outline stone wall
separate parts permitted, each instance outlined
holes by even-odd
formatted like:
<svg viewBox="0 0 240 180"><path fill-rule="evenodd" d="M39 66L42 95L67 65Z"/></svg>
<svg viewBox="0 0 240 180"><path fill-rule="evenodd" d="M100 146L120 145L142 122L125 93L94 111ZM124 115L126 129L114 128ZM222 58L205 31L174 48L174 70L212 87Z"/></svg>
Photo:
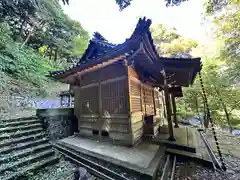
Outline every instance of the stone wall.
<svg viewBox="0 0 240 180"><path fill-rule="evenodd" d="M37 109L36 115L38 116L42 123L44 129L48 135L51 140L59 139L70 136L74 134L74 132L77 132L78 125L77 124L77 120L73 112L74 111L73 108L56 108L54 109Z"/></svg>

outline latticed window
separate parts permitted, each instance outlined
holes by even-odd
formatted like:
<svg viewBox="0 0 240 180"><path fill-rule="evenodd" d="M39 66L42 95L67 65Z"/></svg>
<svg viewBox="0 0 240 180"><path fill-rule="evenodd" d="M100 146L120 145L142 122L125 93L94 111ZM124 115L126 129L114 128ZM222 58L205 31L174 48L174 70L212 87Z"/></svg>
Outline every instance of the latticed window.
<svg viewBox="0 0 240 180"><path fill-rule="evenodd" d="M99 113L99 108L98 104L99 96L98 97L99 91L99 86L96 86L98 85L90 87L81 89L80 95L81 107L81 113L87 115L91 115L89 114L96 115Z"/></svg>
<svg viewBox="0 0 240 180"><path fill-rule="evenodd" d="M160 103L161 105L160 98L160 92L159 94L158 90L155 89L154 92L155 106L157 108L161 108L161 106Z"/></svg>
<svg viewBox="0 0 240 180"><path fill-rule="evenodd" d="M107 116L113 114L126 114L127 112L127 81L125 80L119 80L121 81L116 81L111 83L103 84L101 85L102 99L102 114Z"/></svg>
<svg viewBox="0 0 240 180"><path fill-rule="evenodd" d="M153 89L154 88L143 86L143 94L144 98L145 110L146 115L154 115L155 113L154 104Z"/></svg>
<svg viewBox="0 0 240 180"><path fill-rule="evenodd" d="M131 104L131 108L132 112L141 112L142 110L141 89L141 84L136 82L132 80L130 80L130 92Z"/></svg>

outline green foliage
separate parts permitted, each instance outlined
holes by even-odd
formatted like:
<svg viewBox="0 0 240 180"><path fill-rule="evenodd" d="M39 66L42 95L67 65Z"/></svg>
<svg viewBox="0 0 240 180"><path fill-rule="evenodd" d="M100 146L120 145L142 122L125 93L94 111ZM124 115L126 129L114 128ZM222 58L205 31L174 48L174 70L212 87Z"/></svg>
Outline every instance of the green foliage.
<svg viewBox="0 0 240 180"><path fill-rule="evenodd" d="M240 120L232 117L237 117L240 113L240 89L233 86L229 78L232 74L225 74L225 68L228 66L225 62L218 59L213 60L204 58L203 61L203 66L202 75L204 83L206 93L208 98L208 102L212 113L213 118L215 122L223 126L228 124L226 115L225 108L230 117L231 124L234 125L240 124ZM190 88L184 88L184 98L180 101L179 106L187 106L189 111L195 112L196 115L198 110L198 112L203 112L205 111L203 103L203 99L202 90L199 83L199 80L197 79L194 85ZM198 108L196 105L196 98L198 102Z"/></svg>
<svg viewBox="0 0 240 180"><path fill-rule="evenodd" d="M48 59L42 57L42 56L32 49L28 47L24 47L23 49L20 49L20 43L16 43L11 37L11 34L9 34L9 29L8 25L4 23L5 24L0 24L0 42L1 46L0 55L0 71L6 72L16 78L19 79L25 80L40 88L41 88L45 81L48 81L45 77L46 73L50 70L52 70L57 67L55 67L51 66Z"/></svg>
<svg viewBox="0 0 240 180"><path fill-rule="evenodd" d="M89 37L88 33L83 29L80 23L69 18L63 11L58 1L59 0L30 0L24 1L20 0L14 1L7 1L5 0L0 2L0 11L4 12L0 15L2 22L7 22L10 26L12 33L13 39L23 43L22 46L27 45L32 47L37 50L42 46L46 46L48 47L44 55L56 61L59 58L69 58L76 59L79 54L83 53L83 48L79 48L80 53L70 54L74 51L75 39L79 36L86 40L82 43L83 47L86 47L87 42L86 41Z"/></svg>
<svg viewBox="0 0 240 180"><path fill-rule="evenodd" d="M151 30L152 36L160 54L164 56L179 56L189 54L193 49L197 47L197 42L193 40L183 37L178 34L177 35L176 29L169 29L165 27L161 24L158 24L158 25L151 27Z"/></svg>
<svg viewBox="0 0 240 180"><path fill-rule="evenodd" d="M231 8L237 8L234 10L230 9L228 12L215 19L215 23L218 28L217 33L218 40L219 39L224 42L224 47L220 52L219 57L225 60L229 67L228 72L232 75L231 80L236 84L239 80L240 74L239 70L240 66L239 57L240 59L240 52L239 48L240 44L240 23L239 25L240 17L240 2L238 6L234 6Z"/></svg>
<svg viewBox="0 0 240 180"><path fill-rule="evenodd" d="M84 51L87 45L89 37L88 33L82 27L80 23L68 17L63 11L58 0L4 0L0 2L0 70L5 72L16 78L20 78L32 83L39 88L39 92L43 88L43 84L47 82L47 78L45 76L49 71L69 67L69 62L74 62Z"/></svg>
<svg viewBox="0 0 240 180"><path fill-rule="evenodd" d="M192 56L198 56L202 57L202 61L203 67L202 72L202 76L209 105L213 119L216 123L222 126L238 127L240 123L240 105L239 70L240 66L239 59L239 41L240 43L239 34L240 30L239 25L239 11L229 11L219 17L214 19L217 27L217 38L213 44L207 44L199 47L196 41L178 35L174 29L168 29L161 25L157 25L151 29L154 41L157 45L159 53L164 56L180 57L183 55L188 54ZM195 115L202 114L206 111L206 107L204 105L202 90L200 84L199 78L197 77L193 86L189 87L183 88L183 98L179 98L177 101L177 105L178 113L181 118L187 118Z"/></svg>
<svg viewBox="0 0 240 180"><path fill-rule="evenodd" d="M72 48L67 52L70 54L74 56L82 56L82 55L87 47L88 41L88 37L84 36L77 36L73 38L72 43Z"/></svg>
<svg viewBox="0 0 240 180"><path fill-rule="evenodd" d="M155 42L158 44L171 42L172 40L176 39L181 36L177 34L176 29L168 29L161 24L158 24L150 28L152 35L152 36Z"/></svg>
<svg viewBox="0 0 240 180"><path fill-rule="evenodd" d="M120 10L122 10L126 8L131 5L132 0L115 0L116 4L119 6ZM165 1L167 7L172 6L178 6L182 3L188 0L163 0L161 1Z"/></svg>
<svg viewBox="0 0 240 180"><path fill-rule="evenodd" d="M169 43L165 43L161 44L160 48L162 49L165 55L170 56L176 56L180 54L190 53L192 49L197 47L197 43L196 41L181 37L173 40Z"/></svg>
<svg viewBox="0 0 240 180"><path fill-rule="evenodd" d="M119 7L120 11L124 10L126 8L132 4L130 3L134 0L115 0L116 3ZM166 5L166 7L177 6L182 5L180 4L186 1L189 1L187 0L162 0L165 1ZM64 3L62 4L69 4L69 0L60 0Z"/></svg>

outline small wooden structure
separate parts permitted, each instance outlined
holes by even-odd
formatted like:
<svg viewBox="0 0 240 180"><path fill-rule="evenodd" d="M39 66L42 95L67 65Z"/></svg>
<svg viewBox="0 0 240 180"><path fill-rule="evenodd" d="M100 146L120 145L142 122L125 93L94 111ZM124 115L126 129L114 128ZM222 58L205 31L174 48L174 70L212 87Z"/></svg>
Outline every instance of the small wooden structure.
<svg viewBox="0 0 240 180"><path fill-rule="evenodd" d="M126 145L133 145L140 140L145 135L150 136L154 136L158 133L159 127L164 124L164 111L166 111L170 135L169 139L174 140L171 118L172 114L172 108L176 112L176 107L171 108L171 97L173 105L176 97L182 96L181 86L188 86L193 83L195 76L201 69L200 58L185 59L160 57L155 48L149 28L151 24L151 20L144 18L140 19L131 37L121 44L115 45L110 43L98 33L95 33L93 39L91 39L88 47L76 66L64 71L58 71L51 74L53 78L65 83L71 84L75 97L74 110L79 122L79 128L80 134L84 135L101 137L106 136L115 143L120 143ZM175 118L175 124L177 128L176 115Z"/></svg>
<svg viewBox="0 0 240 180"><path fill-rule="evenodd" d="M74 93L70 91L61 91L59 95L60 99L60 106L63 107L72 107L74 102L73 101L73 97Z"/></svg>

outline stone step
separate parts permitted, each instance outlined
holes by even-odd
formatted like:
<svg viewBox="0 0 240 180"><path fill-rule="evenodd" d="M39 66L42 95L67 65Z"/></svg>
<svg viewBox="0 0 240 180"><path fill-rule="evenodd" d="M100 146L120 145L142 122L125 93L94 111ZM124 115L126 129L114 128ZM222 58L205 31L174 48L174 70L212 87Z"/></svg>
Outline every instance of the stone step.
<svg viewBox="0 0 240 180"><path fill-rule="evenodd" d="M51 149L51 144L47 143L43 144L41 144L37 146L32 147L21 150L15 151L6 155L5 154L2 158L0 155L0 164L9 162L10 161L16 160L25 156L27 156L31 154L35 153L49 149Z"/></svg>
<svg viewBox="0 0 240 180"><path fill-rule="evenodd" d="M18 122L22 121L35 120L39 118L36 116L31 116L29 117L24 117L13 119L8 119L0 120L1 125L3 123Z"/></svg>
<svg viewBox="0 0 240 180"><path fill-rule="evenodd" d="M2 164L0 167L0 174L5 172L6 171L10 171L15 172L16 170L19 171L16 168L29 164L34 163L43 159L54 155L54 151L51 149L52 150L47 150L40 152L42 153L33 154L29 155L29 156L18 159L18 161L12 162L6 164Z"/></svg>
<svg viewBox="0 0 240 180"><path fill-rule="evenodd" d="M5 146L13 145L19 143L25 142L27 141L36 140L42 138L46 136L43 132L42 132L32 135L20 137L18 138L8 139L0 142L0 148L4 147Z"/></svg>
<svg viewBox="0 0 240 180"><path fill-rule="evenodd" d="M13 151L20 150L28 148L35 146L37 146L48 142L48 139L46 138L42 138L44 139L33 140L22 143L19 143L14 146L13 145L2 147L4 148L0 148L0 155L6 154L11 152Z"/></svg>
<svg viewBox="0 0 240 180"><path fill-rule="evenodd" d="M0 128L0 133L3 134L1 133L6 133L20 131L34 129L38 128L42 128L42 125L39 123L34 123L36 124L24 125L20 125L16 127L10 127Z"/></svg>
<svg viewBox="0 0 240 180"><path fill-rule="evenodd" d="M24 175L31 171L34 171L49 165L52 165L58 162L58 158L54 156L52 157L50 157L43 159L40 161L33 163L30 164L17 169L17 171L15 172L11 172L5 173L2 177L0 174L0 179L3 180L16 180L20 178L20 177L24 177Z"/></svg>
<svg viewBox="0 0 240 180"><path fill-rule="evenodd" d="M20 131L15 132L13 133L9 133L1 134L0 137L0 141L5 140L3 139L15 138L29 135L36 134L44 130L41 128L35 128L35 129Z"/></svg>
<svg viewBox="0 0 240 180"><path fill-rule="evenodd" d="M19 121L15 122L8 122L2 123L0 124L0 128L10 127L14 127L22 125L28 125L42 122L38 119L34 119L32 120Z"/></svg>

